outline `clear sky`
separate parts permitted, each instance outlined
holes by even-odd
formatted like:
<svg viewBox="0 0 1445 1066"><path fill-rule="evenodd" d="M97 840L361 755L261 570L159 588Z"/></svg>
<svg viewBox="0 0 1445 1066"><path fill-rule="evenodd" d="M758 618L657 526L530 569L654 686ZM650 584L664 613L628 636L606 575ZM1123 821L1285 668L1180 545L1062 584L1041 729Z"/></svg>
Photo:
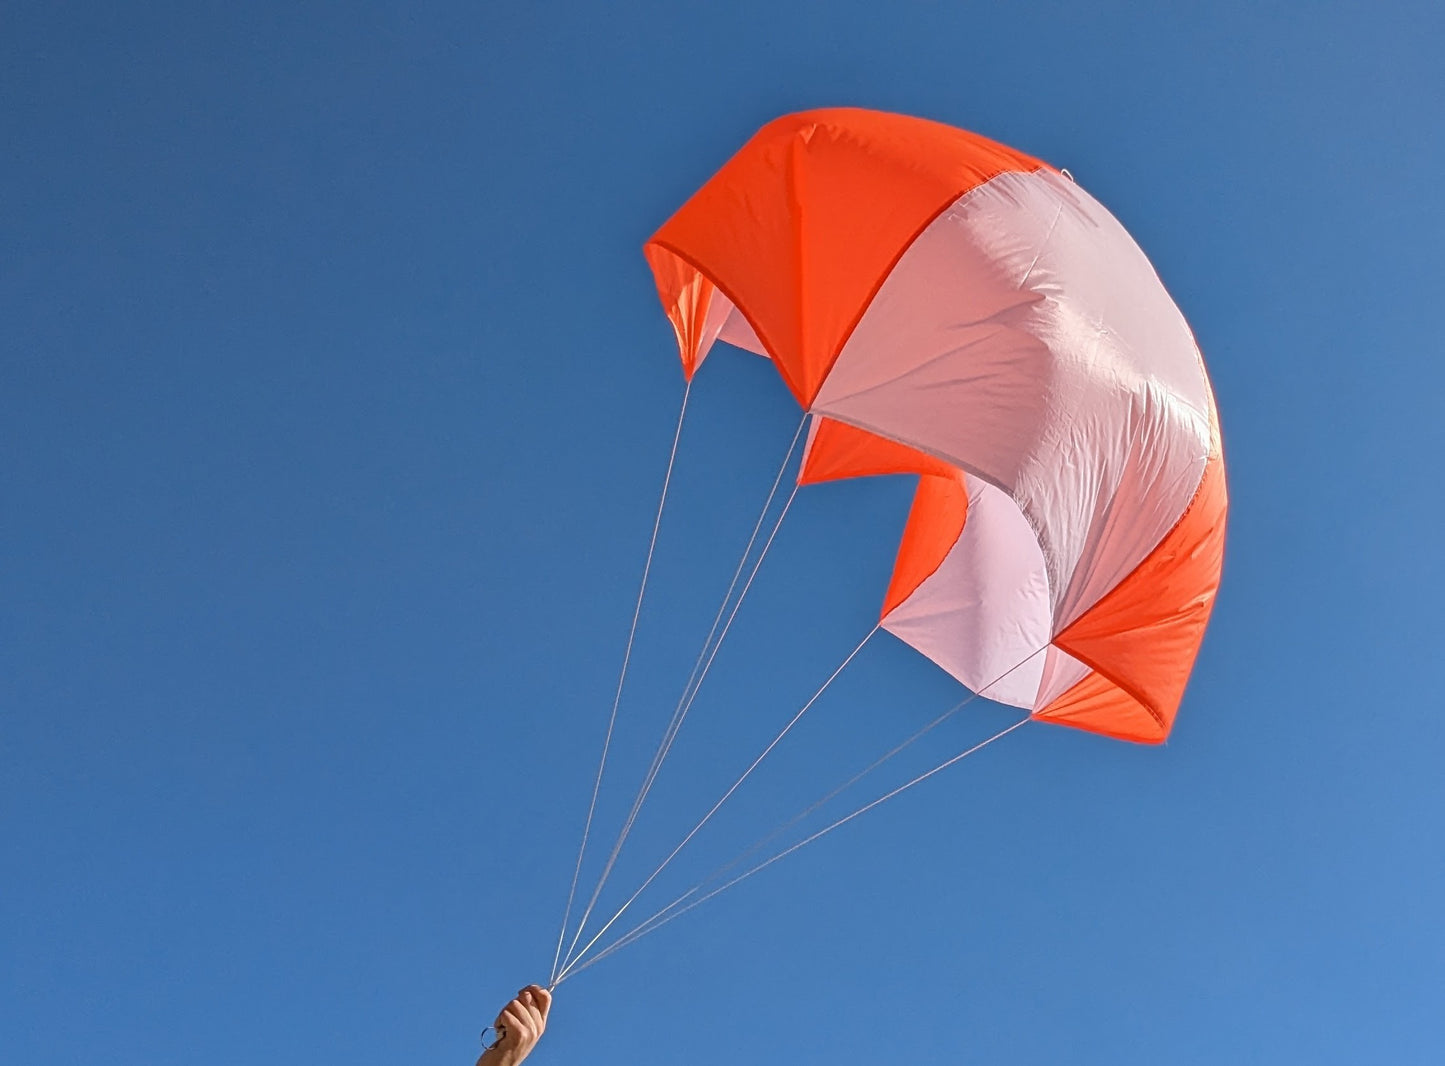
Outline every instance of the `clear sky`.
<svg viewBox="0 0 1445 1066"><path fill-rule="evenodd" d="M547 975L682 383L639 245L758 126L783 112L834 104L903 111L971 128L1067 168L1138 237L1199 335L1219 396L1234 501L1225 586L1171 743L1147 749L1033 724L565 984L537 1064L648 1063L1394 1064L1445 1062L1445 702L1440 695L1442 344L1445 10L1438 4L805 4L774 0L709 4L5 4L0 23L0 1059L15 1064L471 1063L480 1029L516 987ZM874 621L911 487L902 479L826 486L800 495L603 901L618 904ZM698 379L598 823L609 841L796 422L792 401L763 360L719 350ZM953 702L957 686L911 650L877 638L663 880L682 887ZM858 791L859 802L1010 722L1010 710L977 703Z"/></svg>

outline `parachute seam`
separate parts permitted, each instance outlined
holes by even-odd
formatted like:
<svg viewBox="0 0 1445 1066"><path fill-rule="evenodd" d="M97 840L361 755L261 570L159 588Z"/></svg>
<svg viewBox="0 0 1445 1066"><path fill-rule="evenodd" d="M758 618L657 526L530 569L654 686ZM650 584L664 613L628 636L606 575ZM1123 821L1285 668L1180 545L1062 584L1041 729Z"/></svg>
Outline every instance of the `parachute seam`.
<svg viewBox="0 0 1445 1066"><path fill-rule="evenodd" d="M648 243L666 250L688 264L723 294L745 319L767 352L768 357L783 380L785 385L805 410L811 410L811 401L803 402L801 390L777 355L775 345L770 342L766 331L762 330L744 305L729 288L694 258L664 239L654 237Z"/></svg>
<svg viewBox="0 0 1445 1066"><path fill-rule="evenodd" d="M962 471L955 468L957 476L956 480L964 496L964 518L958 534L928 573L917 581L904 597L900 600L880 618L880 626L894 613L910 601L938 572L961 541L967 525L972 502ZM912 508L905 522L904 537L906 538L912 514ZM920 489L923 478L938 475L920 475ZM899 551L900 555L903 545L903 538L900 538ZM885 590L885 604L888 596L889 590ZM895 573L898 564L895 559ZM889 583L891 591L892 577Z"/></svg>
<svg viewBox="0 0 1445 1066"><path fill-rule="evenodd" d="M998 169L968 188L955 191L920 224L899 247L870 289L853 319L841 336L835 349L827 361L819 378L817 387L807 397L777 355L775 348L744 305L729 288L696 260L665 239L655 237L647 243L663 248L682 259L710 281L740 311L766 349L779 374L804 409L809 410L844 349L884 285L902 259L917 241L942 215L966 196L973 194L1004 174L1013 173L1029 174L1054 169L1037 160L1040 164L1030 170ZM794 233L800 264L800 286L801 282L801 234ZM800 332L802 326L800 309Z"/></svg>
<svg viewBox="0 0 1445 1066"><path fill-rule="evenodd" d="M1050 643L1077 659L1108 680L1120 690L1135 700L1154 720L1160 731L1165 729L1164 716L1133 687L1093 661L1092 657L1082 653L1069 646L1067 632L1108 598L1106 594L1054 637ZM1111 593L1126 584L1153 559L1160 549L1183 524L1198 502L1205 484L1209 463L1222 459L1221 449L1212 444L1197 486L1190 500L1176 521L1158 542L1135 567L1110 589ZM1082 679L1059 697L1060 700L1086 679Z"/></svg>
<svg viewBox="0 0 1445 1066"><path fill-rule="evenodd" d="M824 383L883 286L906 254L922 235L947 211L965 197L971 195L1006 173L1035 173L1049 168L1043 163L1031 170L999 169L969 188L954 192L949 199L928 216L926 220L913 232L898 250L874 284L853 320L841 337L836 349L828 361L820 378L813 399Z"/></svg>

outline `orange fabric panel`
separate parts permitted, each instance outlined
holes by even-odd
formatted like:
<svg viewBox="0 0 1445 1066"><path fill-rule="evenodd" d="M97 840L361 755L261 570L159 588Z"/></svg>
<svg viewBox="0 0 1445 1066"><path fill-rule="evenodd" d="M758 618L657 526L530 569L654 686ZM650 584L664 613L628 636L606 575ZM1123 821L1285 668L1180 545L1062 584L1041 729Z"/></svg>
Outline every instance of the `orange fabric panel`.
<svg viewBox="0 0 1445 1066"><path fill-rule="evenodd" d="M819 418L797 481L803 485L854 477L904 473L928 474L949 478L956 477L957 471L952 465L910 447L836 420Z"/></svg>
<svg viewBox="0 0 1445 1066"><path fill-rule="evenodd" d="M920 477L880 617L884 618L913 594L921 584L935 572L958 541L966 523L968 503L967 492L959 474L949 477L926 475Z"/></svg>
<svg viewBox="0 0 1445 1066"><path fill-rule="evenodd" d="M799 485L854 477L890 474L917 473L921 475L898 552L880 617L885 617L933 574L960 537L966 522L968 499L961 472L949 464L917 450L838 421L819 419L799 476Z"/></svg>
<svg viewBox="0 0 1445 1066"><path fill-rule="evenodd" d="M1197 493L1181 520L1140 566L1098 603L1054 639L1054 644L1094 669L1108 684L1084 682L1037 713L1036 717L1128 739L1162 743L1171 728L1210 616L1222 571L1228 501L1223 460L1217 444L1207 463ZM1139 729L1140 710L1154 720L1154 730Z"/></svg>
<svg viewBox="0 0 1445 1066"><path fill-rule="evenodd" d="M660 299L675 332L686 379L690 381L701 361L700 345L701 335L716 287L690 265L665 249L650 244L644 251L653 272Z"/></svg>
<svg viewBox="0 0 1445 1066"><path fill-rule="evenodd" d="M1155 744L1163 742L1169 729L1160 722L1157 716L1108 678L1097 672L1092 672L1044 709L1034 714L1034 718L1126 741Z"/></svg>
<svg viewBox="0 0 1445 1066"><path fill-rule="evenodd" d="M968 190L1008 170L1038 170L1040 161L977 135L926 120L859 109L827 109L786 116L765 126L656 233L648 246L671 251L717 285L748 320L799 403L807 409L874 294L904 251L937 215ZM663 291L672 281L658 278L665 307L675 302Z"/></svg>

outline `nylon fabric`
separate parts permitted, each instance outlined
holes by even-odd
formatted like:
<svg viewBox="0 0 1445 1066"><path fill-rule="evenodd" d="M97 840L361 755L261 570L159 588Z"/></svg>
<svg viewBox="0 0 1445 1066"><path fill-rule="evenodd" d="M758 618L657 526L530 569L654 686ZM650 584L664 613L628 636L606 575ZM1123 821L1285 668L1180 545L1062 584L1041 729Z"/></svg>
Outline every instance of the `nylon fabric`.
<svg viewBox="0 0 1445 1066"><path fill-rule="evenodd" d="M1034 158L975 135L916 119L848 108L786 116L763 128L661 228L647 246L689 376L717 339L766 353L800 404L817 417L800 483L873 473L921 474L884 604L881 624L970 687L985 682L996 665L1037 640L1055 638L1055 648L990 696L1033 710L1042 718L1133 740L1161 740L1174 720L1218 583L1227 510L1212 394L1193 335L1148 260L1117 219L1071 179Z"/></svg>
<svg viewBox="0 0 1445 1066"><path fill-rule="evenodd" d="M714 283L743 314L802 406L807 409L852 327L890 267L929 221L965 191L1008 169L1037 169L1039 161L981 136L925 120L841 107L785 116L765 126L657 232L646 248L650 261L660 248L683 260ZM672 289L658 286L666 306Z"/></svg>

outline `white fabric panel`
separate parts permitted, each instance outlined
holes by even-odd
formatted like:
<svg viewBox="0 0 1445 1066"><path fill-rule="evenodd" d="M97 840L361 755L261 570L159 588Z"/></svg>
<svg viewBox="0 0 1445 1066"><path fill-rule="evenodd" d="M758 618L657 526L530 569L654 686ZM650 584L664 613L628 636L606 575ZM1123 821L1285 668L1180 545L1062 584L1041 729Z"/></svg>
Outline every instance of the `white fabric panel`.
<svg viewBox="0 0 1445 1066"><path fill-rule="evenodd" d="M1048 651L1038 692L1033 707L1035 711L1042 710L1084 678L1091 672L1091 668L1056 646L1051 646Z"/></svg>
<svg viewBox="0 0 1445 1066"><path fill-rule="evenodd" d="M925 655L972 690L1000 702L1033 709L1045 663L1045 654L1037 654L1051 639L1051 615L1044 561L1036 538L1015 503L1001 491L978 478L965 477L970 504L962 536L937 569L906 601L887 615L881 626Z"/></svg>
<svg viewBox="0 0 1445 1066"><path fill-rule="evenodd" d="M721 291L714 289L699 341L696 365L700 367L708 355L730 317L737 312L735 307Z"/></svg>
<svg viewBox="0 0 1445 1066"><path fill-rule="evenodd" d="M1046 635L1058 634L1138 565L1182 515L1200 480L1209 449L1208 386L1193 336L1142 252L1118 222L1082 189L1052 171L1003 174L964 195L916 240L884 283L824 383L812 410L934 454L1003 490L1029 527L1044 561L1050 609ZM1021 615L996 620L1007 629L1036 633L1036 607L1028 595L1017 601ZM974 663L945 669L985 680L996 649L980 645ZM912 620L909 643L930 641ZM974 565L984 570L995 563L987 556Z"/></svg>
<svg viewBox="0 0 1445 1066"><path fill-rule="evenodd" d="M771 358L744 315L733 307L721 330L720 339L727 343L767 358ZM719 293L714 298L727 299Z"/></svg>
<svg viewBox="0 0 1445 1066"><path fill-rule="evenodd" d="M699 344L698 366L700 366L709 353L714 343L718 340L765 357L770 358L748 321L721 290L715 289L708 310Z"/></svg>

